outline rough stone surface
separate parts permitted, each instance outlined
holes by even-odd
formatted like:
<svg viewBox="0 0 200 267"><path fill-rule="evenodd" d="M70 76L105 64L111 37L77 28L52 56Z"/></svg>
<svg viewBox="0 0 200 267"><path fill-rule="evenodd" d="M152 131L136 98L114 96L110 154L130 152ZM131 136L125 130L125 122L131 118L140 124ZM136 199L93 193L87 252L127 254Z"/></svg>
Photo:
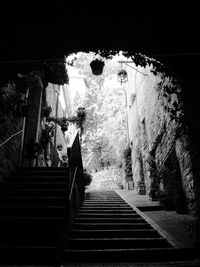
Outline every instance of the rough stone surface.
<svg viewBox="0 0 200 267"><path fill-rule="evenodd" d="M107 190L112 189L118 189L120 184L122 184L123 176L123 170L120 168L115 167L117 166L112 166L108 168L104 168L103 170L99 170L98 172L93 172L92 175L92 181L88 189L94 190L101 189Z"/></svg>
<svg viewBox="0 0 200 267"><path fill-rule="evenodd" d="M168 196L173 194L172 199L176 207L177 211L181 212L179 206L181 199L186 202L185 210L194 211L195 207L194 182L194 176L192 168L192 158L190 153L188 136L180 131L177 116L173 117L172 112L175 106L180 106L180 102L178 96L178 86L174 92L172 80L168 77L154 76L149 67L144 69L142 68L138 69L144 74L142 74L128 67L128 74L129 80L127 84L127 97L129 102L128 113L129 133L132 150L132 160L133 176L136 187L141 180L145 181L147 192L150 196L156 191L157 196L163 193ZM181 114L182 108L175 114ZM151 164L155 161L155 166ZM181 207L182 213L184 208ZM148 161L150 157L151 162ZM171 91L167 91L169 88ZM134 101L132 95L134 95Z"/></svg>

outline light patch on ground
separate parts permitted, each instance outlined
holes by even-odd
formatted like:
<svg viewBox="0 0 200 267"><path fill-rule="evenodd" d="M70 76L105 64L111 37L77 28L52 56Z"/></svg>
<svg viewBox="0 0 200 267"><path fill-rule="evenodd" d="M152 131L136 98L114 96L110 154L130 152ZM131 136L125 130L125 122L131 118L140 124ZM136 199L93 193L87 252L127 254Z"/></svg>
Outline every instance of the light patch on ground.
<svg viewBox="0 0 200 267"><path fill-rule="evenodd" d="M92 181L89 187L88 188L89 190L110 189L117 189L119 188L119 184L122 183L122 170L114 166L112 166L107 169L101 170L97 172L93 172L92 175L93 176Z"/></svg>

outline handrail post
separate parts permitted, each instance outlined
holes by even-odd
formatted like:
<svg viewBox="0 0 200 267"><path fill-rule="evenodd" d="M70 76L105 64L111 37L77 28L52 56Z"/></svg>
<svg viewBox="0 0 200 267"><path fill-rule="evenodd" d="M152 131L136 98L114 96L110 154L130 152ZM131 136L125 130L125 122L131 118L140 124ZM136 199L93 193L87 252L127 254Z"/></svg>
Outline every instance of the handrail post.
<svg viewBox="0 0 200 267"><path fill-rule="evenodd" d="M83 199L84 192L83 183L84 185L83 178L83 168L82 161L80 144L79 139L79 135L78 130L70 143L70 144L68 148L69 170L69 175L68 196L68 202L67 207L68 205L69 222L68 220L69 226L69 230L71 230L74 217L78 208L79 208L82 203Z"/></svg>
<svg viewBox="0 0 200 267"><path fill-rule="evenodd" d="M20 150L19 154L20 152L19 157L19 164L17 165L21 166L23 163L23 153L24 141L25 131L26 117L24 117L23 122L23 130L21 138Z"/></svg>

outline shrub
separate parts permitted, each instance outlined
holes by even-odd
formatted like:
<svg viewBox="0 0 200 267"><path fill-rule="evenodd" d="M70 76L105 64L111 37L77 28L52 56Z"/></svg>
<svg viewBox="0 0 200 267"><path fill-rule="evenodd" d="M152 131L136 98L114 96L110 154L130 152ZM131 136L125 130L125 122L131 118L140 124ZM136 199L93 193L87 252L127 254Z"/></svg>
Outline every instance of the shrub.
<svg viewBox="0 0 200 267"><path fill-rule="evenodd" d="M133 180L132 165L132 161L131 148L128 146L127 146L124 151L125 168L124 170L125 172L125 178L127 182L131 181Z"/></svg>
<svg viewBox="0 0 200 267"><path fill-rule="evenodd" d="M84 170L83 174L84 172L84 182L85 186L89 186L92 181L92 175L85 170Z"/></svg>

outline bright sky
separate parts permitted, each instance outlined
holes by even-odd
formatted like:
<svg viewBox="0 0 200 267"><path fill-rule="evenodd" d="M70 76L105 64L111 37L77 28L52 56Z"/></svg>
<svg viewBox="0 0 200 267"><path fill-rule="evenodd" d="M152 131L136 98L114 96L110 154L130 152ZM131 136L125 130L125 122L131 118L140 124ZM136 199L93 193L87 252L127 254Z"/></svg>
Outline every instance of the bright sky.
<svg viewBox="0 0 200 267"><path fill-rule="evenodd" d="M120 85L122 84L117 80L117 75L115 75L111 78L113 79L107 78L105 79L104 84L105 87L114 88L115 88L115 89L124 87L124 84Z"/></svg>
<svg viewBox="0 0 200 267"><path fill-rule="evenodd" d="M86 88L86 86L84 80L85 76L79 74L78 71L78 70L71 66L68 66L69 83L70 89L70 94L72 98L73 99L76 94L77 90L80 94L80 95L84 95Z"/></svg>
<svg viewBox="0 0 200 267"><path fill-rule="evenodd" d="M62 89L60 91L59 100L63 109L64 111L66 107L66 105L64 99L63 90L63 86Z"/></svg>

